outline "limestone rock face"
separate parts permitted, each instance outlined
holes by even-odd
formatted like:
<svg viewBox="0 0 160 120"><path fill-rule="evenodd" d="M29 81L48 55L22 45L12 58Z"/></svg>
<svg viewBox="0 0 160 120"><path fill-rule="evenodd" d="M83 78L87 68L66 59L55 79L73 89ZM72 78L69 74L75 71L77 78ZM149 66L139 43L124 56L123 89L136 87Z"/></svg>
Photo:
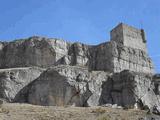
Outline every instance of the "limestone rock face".
<svg viewBox="0 0 160 120"><path fill-rule="evenodd" d="M16 101L21 102L27 102L32 104L43 105L56 105L61 106L65 105L86 106L94 106L99 105L99 99L101 94L101 90L102 82L107 80L108 76L109 76L108 73L102 72L93 72L89 73L87 69L82 68L78 67L64 66L60 66L52 68L51 68L42 73L41 76L34 81L29 84L26 88L20 92L19 96L17 96ZM24 98L24 101L22 100L23 96L27 97L28 98Z"/></svg>
<svg viewBox="0 0 160 120"><path fill-rule="evenodd" d="M0 42L0 97L11 102L23 102L40 105L56 105L61 106L65 105L86 106L93 106L107 104L117 104L121 106L130 106L132 107L136 104L140 106L147 106L151 109L155 106L159 106L160 94L160 77L154 76L153 78L154 70L152 61L147 53L146 42L144 31L122 24L120 24L111 31L111 40L108 42L102 43L98 45L86 45L82 43L72 43L57 39L38 37L34 36L26 39L17 40L10 42Z"/></svg>
<svg viewBox="0 0 160 120"><path fill-rule="evenodd" d="M110 72L119 72L126 69L137 72L152 73L154 73L153 64L147 53L145 51L138 49L131 48L123 45L119 45L117 42L113 41L108 42L100 44L101 45L91 46L80 43L68 43L62 40L56 39L50 39L42 37L29 37L31 38L5 43L7 42L1 42L0 47L0 68L24 67L29 67L33 66L46 67L64 64L65 65L79 66L88 68L91 72L93 70L98 70Z"/></svg>
<svg viewBox="0 0 160 120"><path fill-rule="evenodd" d="M114 70L112 71L117 72L119 72L126 69L127 70L129 70L137 72L150 73L154 73L154 69L153 64L151 60L148 56L148 54L144 51L137 49L135 49L128 47L120 45L119 45L116 43L114 43L115 47L114 45L112 49L113 50L117 52L113 52L113 61L112 59L113 63L114 67L113 66Z"/></svg>
<svg viewBox="0 0 160 120"><path fill-rule="evenodd" d="M72 45L69 50L68 53L71 57L71 65L86 66L88 66L89 62L88 64L89 60L89 56L90 56L89 50L89 46L81 43L76 43L72 44Z"/></svg>
<svg viewBox="0 0 160 120"><path fill-rule="evenodd" d="M104 71L113 72L114 67L112 57L113 59L112 55L113 57L113 52L116 52L112 49L114 45L115 44L111 44L114 42L106 42L108 43L103 43L99 45L91 47L89 50L90 51L89 62L89 69L91 70L95 70Z"/></svg>
<svg viewBox="0 0 160 120"><path fill-rule="evenodd" d="M111 74L106 72L99 71L95 71L89 72L88 69L82 67L63 65L55 67L52 67L43 72L39 77L29 84L24 87L16 96L14 100L16 102L25 102L38 105L51 105L62 106L66 105L85 106L94 106L108 104L116 104L120 106L132 108L136 105L140 108L139 101L143 105L140 107L148 106L151 110L155 106L159 106L159 95L155 95L155 85L151 74L139 73L126 70L119 73L115 73Z"/></svg>
<svg viewBox="0 0 160 120"><path fill-rule="evenodd" d="M147 74L143 73L139 73L128 71L121 71L123 72L113 74L103 85L102 88L103 90L101 96L101 103L104 104L108 103L121 105L122 106L131 107L133 108L136 102L138 105L140 100L144 106L149 106L147 107L152 108L155 106L159 106L159 99L157 95L155 94L154 89L154 84L152 81L152 75Z"/></svg>
<svg viewBox="0 0 160 120"><path fill-rule="evenodd" d="M13 42L6 43L2 43L2 46L0 50L0 68L6 68L17 67L34 66L47 67L51 65L54 65L58 59L65 55L67 51L67 43L61 40L42 38L44 37L33 37L26 39L22 40L18 40Z"/></svg>
<svg viewBox="0 0 160 120"><path fill-rule="evenodd" d="M19 92L22 89L31 82L38 77L39 77L39 76L43 70L39 68L31 68L27 67L29 68L19 68L5 69L1 69L0 72L0 98L2 98L8 101L12 102L15 97Z"/></svg>
<svg viewBox="0 0 160 120"><path fill-rule="evenodd" d="M129 47L117 44L115 41L109 41L111 42L104 43L91 48L90 49L89 65L89 69L94 70L103 70L111 72L120 72L124 70L129 70L137 72L152 73L154 73L154 69L153 64L150 58L146 52L139 49L136 49Z"/></svg>

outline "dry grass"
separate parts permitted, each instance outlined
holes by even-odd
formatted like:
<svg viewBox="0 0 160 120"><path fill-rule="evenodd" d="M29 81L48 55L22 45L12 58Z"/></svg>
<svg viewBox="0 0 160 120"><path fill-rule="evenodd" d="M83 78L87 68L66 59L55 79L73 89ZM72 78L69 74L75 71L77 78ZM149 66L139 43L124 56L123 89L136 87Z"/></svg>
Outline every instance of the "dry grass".
<svg viewBox="0 0 160 120"><path fill-rule="evenodd" d="M4 104L2 108L0 108L0 120L139 120L139 118L143 118L147 115L145 111L131 110L114 109L105 107L89 107L85 108L79 107L59 107L49 106L51 107L43 106L39 106L24 104ZM149 116L155 116L151 114L150 114ZM156 120L160 120L160 119L154 119Z"/></svg>
<svg viewBox="0 0 160 120"><path fill-rule="evenodd" d="M8 114L9 112L9 110L1 107L0 109L0 113Z"/></svg>
<svg viewBox="0 0 160 120"><path fill-rule="evenodd" d="M107 111L101 107L98 108L94 109L92 112L92 113L101 114L105 113Z"/></svg>
<svg viewBox="0 0 160 120"><path fill-rule="evenodd" d="M103 116L97 119L100 120L111 120L110 116L104 116L106 117Z"/></svg>

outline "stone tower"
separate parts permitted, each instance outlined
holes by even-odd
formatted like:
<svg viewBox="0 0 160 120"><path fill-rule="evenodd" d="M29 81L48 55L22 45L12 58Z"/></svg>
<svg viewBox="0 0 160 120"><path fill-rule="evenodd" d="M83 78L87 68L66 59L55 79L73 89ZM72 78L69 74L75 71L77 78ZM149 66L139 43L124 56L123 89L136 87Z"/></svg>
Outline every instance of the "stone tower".
<svg viewBox="0 0 160 120"><path fill-rule="evenodd" d="M111 40L116 41L116 43L118 43L120 45L127 46L125 47L130 47L135 49L139 49L143 51L147 52L146 43L145 33L143 29L138 29L127 25L122 23L121 23L113 29L110 34L111 34Z"/></svg>
<svg viewBox="0 0 160 120"><path fill-rule="evenodd" d="M111 37L111 43L114 43L115 46L112 47L112 51L115 51L111 59L113 67L112 71L115 72L119 72L123 70L129 70L137 72L152 73L154 73L154 70L152 61L149 56L147 52L146 42L145 33L143 29L138 29L127 25L122 23L121 23L113 29L110 33Z"/></svg>

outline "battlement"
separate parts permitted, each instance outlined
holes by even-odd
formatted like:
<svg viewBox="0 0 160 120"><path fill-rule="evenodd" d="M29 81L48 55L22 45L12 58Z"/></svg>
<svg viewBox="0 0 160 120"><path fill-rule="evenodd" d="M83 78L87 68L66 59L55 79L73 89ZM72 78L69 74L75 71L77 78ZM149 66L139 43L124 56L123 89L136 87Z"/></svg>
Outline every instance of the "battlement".
<svg viewBox="0 0 160 120"><path fill-rule="evenodd" d="M119 44L129 47L142 50L146 52L147 52L146 44L146 40L145 33L143 29L138 29L127 25L125 24L121 23L117 26L110 32L111 40L115 41Z"/></svg>

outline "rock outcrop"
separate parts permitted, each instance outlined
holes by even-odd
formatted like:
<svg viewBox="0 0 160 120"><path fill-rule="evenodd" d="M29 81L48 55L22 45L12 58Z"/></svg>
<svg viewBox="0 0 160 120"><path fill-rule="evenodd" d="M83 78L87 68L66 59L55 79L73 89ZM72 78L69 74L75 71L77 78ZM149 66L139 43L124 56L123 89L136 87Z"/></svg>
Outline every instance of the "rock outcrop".
<svg viewBox="0 0 160 120"><path fill-rule="evenodd" d="M25 68L18 68L2 69L0 71L0 98L2 98L10 102L14 102L12 101L16 98L15 97L21 90L22 89L27 85L38 77L39 77L39 76L44 70L40 68L36 67L32 68L26 67L28 68L23 67Z"/></svg>
<svg viewBox="0 0 160 120"><path fill-rule="evenodd" d="M142 109L142 107L147 106L151 109L155 106L159 106L160 104L159 97L155 94L154 89L155 88L154 83L152 80L152 75L147 74L143 73L138 73L125 70L126 71L121 71L123 72L113 74L103 85L102 88L103 90L101 96L101 103L104 104L108 103L115 104L122 106L134 108L135 105L137 105L137 107Z"/></svg>
<svg viewBox="0 0 160 120"><path fill-rule="evenodd" d="M42 37L32 37L25 39L8 42L0 42L0 98L5 99L10 102L24 102L39 105L55 105L62 106L66 105L85 106L94 106L106 104L116 104L125 107L129 107L133 108L135 105L140 108L147 106L150 110L159 105L160 84L158 76L154 76L154 69L152 61L148 55L146 45L146 40L144 31L129 26L124 24L120 24L111 31L111 41L97 45L87 45L80 43L70 43L62 40Z"/></svg>
<svg viewBox="0 0 160 120"><path fill-rule="evenodd" d="M148 56L148 54L144 51L139 49L135 49L130 47L121 45L114 41L109 41L111 42L104 43L92 48L91 51L93 52L90 52L91 58L89 62L89 69L94 70L101 70L113 72L120 72L124 70L129 70L137 72L152 73L154 73L153 64L151 60Z"/></svg>
<svg viewBox="0 0 160 120"><path fill-rule="evenodd" d="M88 72L88 70L80 67L70 66L60 66L56 67L50 68L41 74L39 78L38 78L32 82L20 92L17 96L15 101L18 102L27 102L32 104L43 105L57 105L62 106L66 105L85 106L95 106L99 105L99 99L101 94L102 88L101 88L103 81L107 81L109 74L106 72L97 71L95 72Z"/></svg>
<svg viewBox="0 0 160 120"><path fill-rule="evenodd" d="M34 66L45 67L49 67L50 65L54 65L59 59L65 55L66 55L68 44L65 42L61 40L53 39L54 40L41 37L31 37L31 38L13 41L14 42L1 42L0 59L0 68L4 68L21 67L29 67Z"/></svg>
<svg viewBox="0 0 160 120"><path fill-rule="evenodd" d="M75 66L80 66L87 67L91 71L98 70L110 72L118 72L122 71L126 69L137 72L154 73L153 63L148 55L143 38L143 36L140 37L141 30L136 29L131 27L131 30L127 25L121 24L117 28L113 29L111 33L111 41L94 46L90 45L86 45L81 43L69 43L62 40L40 37L31 37L27 39L18 40L11 42L0 42L0 68L24 67L30 67L34 66L45 67L53 66L62 64ZM138 41L132 47L129 43L134 40ZM123 31L128 30L129 34L124 34L118 31ZM136 34L139 36L132 37ZM131 37L125 38L130 35ZM141 45L142 47L138 47Z"/></svg>

